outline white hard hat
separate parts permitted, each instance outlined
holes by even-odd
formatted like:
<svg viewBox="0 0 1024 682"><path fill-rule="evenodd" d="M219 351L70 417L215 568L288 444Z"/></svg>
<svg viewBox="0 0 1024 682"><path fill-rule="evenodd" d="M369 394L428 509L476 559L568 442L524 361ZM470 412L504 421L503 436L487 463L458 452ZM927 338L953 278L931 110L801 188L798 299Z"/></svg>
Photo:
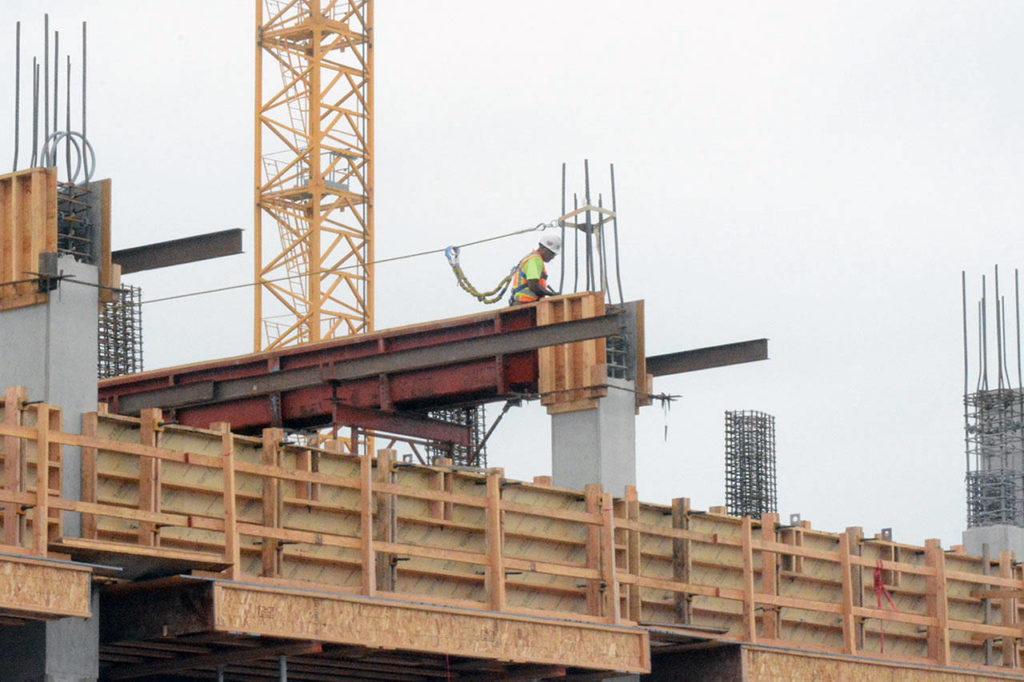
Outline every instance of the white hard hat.
<svg viewBox="0 0 1024 682"><path fill-rule="evenodd" d="M544 235L540 240L540 245L548 249L553 253L557 255L561 251L562 242L561 238L558 234Z"/></svg>

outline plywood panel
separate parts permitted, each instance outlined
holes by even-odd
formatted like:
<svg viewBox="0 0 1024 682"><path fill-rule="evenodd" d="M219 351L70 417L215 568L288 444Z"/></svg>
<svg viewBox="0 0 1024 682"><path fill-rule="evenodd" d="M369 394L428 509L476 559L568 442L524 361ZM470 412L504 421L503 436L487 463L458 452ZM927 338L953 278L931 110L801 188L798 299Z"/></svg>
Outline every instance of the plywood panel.
<svg viewBox="0 0 1024 682"><path fill-rule="evenodd" d="M745 682L774 682L778 680L791 680L801 682L820 682L824 680L833 680L847 682L978 682L982 680L1007 679L1019 679L1019 676L1005 675L993 670L987 673L978 671L943 669L919 665L902 665L895 663L862 659L844 658L747 647L743 647L743 678Z"/></svg>

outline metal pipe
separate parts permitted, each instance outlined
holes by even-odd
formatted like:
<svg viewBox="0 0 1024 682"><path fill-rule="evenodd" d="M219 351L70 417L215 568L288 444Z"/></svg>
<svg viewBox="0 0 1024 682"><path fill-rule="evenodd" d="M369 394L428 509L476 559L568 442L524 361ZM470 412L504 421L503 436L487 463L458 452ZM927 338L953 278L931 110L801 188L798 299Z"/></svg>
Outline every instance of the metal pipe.
<svg viewBox="0 0 1024 682"><path fill-rule="evenodd" d="M279 657L279 682L287 682L287 657L283 655Z"/></svg>
<svg viewBox="0 0 1024 682"><path fill-rule="evenodd" d="M624 302L623 292L621 279L620 260L619 245L617 225L617 212L614 168L614 164L610 164L611 192L612 201L613 221L614 252L615 258L616 278L620 304Z"/></svg>
<svg viewBox="0 0 1024 682"><path fill-rule="evenodd" d="M20 21L16 23L16 50L15 81L14 144L13 167L12 172L16 172L18 168L20 108Z"/></svg>

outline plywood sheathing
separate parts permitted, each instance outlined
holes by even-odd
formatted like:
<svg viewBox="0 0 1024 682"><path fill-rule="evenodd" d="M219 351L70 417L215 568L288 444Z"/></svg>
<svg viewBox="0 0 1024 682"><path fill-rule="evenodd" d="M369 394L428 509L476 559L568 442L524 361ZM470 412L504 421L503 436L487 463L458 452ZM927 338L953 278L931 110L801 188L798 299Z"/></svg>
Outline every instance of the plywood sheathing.
<svg viewBox="0 0 1024 682"><path fill-rule="evenodd" d="M988 570L982 558L942 551L936 542L915 546L861 536L857 528L838 533L819 531L806 522L794 527L780 527L773 515L757 521L692 510L682 499L671 507L641 503L632 490L621 500L592 485L584 492L506 480L500 469L475 472L395 463L393 451L372 459L285 444L272 434L256 437L158 424L154 417L136 419L100 414L86 416L85 435L63 434L58 423L38 416L56 414L56 408L25 404L8 391L0 418L5 473L19 456L27 471L20 484L13 475L0 498L26 505L27 529L10 532L20 552L35 553L41 530L33 521L45 518L51 548L117 557L130 552L140 561L206 562L227 568L222 575L279 588L315 586L332 592L589 623L645 623L720 629L716 638L937 664L983 666L986 641L1002 648L1005 666L1018 667L1022 629L1017 598L1024 593L1024 576L1009 554ZM82 475L93 481L90 501L65 500L58 489L59 450L66 445L95 450ZM51 510L81 511L94 517L89 537L77 540L52 536L60 528ZM155 508L142 503L140 477L145 459L159 460L159 476L148 482ZM48 494L38 494L34 461L42 443L51 477ZM872 580L876 568L896 605L878 608ZM139 547L139 529L151 523L155 543ZM988 598L990 615L986 621L983 599Z"/></svg>

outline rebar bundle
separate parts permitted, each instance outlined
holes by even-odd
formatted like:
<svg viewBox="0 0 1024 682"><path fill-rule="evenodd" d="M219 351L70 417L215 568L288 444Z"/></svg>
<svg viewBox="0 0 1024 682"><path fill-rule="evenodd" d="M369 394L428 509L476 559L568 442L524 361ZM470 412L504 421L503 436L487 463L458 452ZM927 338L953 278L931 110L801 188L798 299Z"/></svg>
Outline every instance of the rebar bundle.
<svg viewBox="0 0 1024 682"><path fill-rule="evenodd" d="M431 460L437 457L449 458L453 460L453 465L464 466L487 467L486 448L481 446L486 430L486 412L484 404L473 407L463 407L434 410L429 413L430 417L444 422L466 426L470 433L470 446L451 445L450 450L447 445L430 445L426 448Z"/></svg>
<svg viewBox="0 0 1024 682"><path fill-rule="evenodd" d="M115 300L102 306L98 322L98 378L106 378L139 372L143 370L141 307L141 288L132 286L124 286L118 293Z"/></svg>
<svg viewBox="0 0 1024 682"><path fill-rule="evenodd" d="M756 411L725 411L726 440L726 506L730 515L758 518L763 514L777 511L777 494L775 452L775 431L774 416Z"/></svg>

